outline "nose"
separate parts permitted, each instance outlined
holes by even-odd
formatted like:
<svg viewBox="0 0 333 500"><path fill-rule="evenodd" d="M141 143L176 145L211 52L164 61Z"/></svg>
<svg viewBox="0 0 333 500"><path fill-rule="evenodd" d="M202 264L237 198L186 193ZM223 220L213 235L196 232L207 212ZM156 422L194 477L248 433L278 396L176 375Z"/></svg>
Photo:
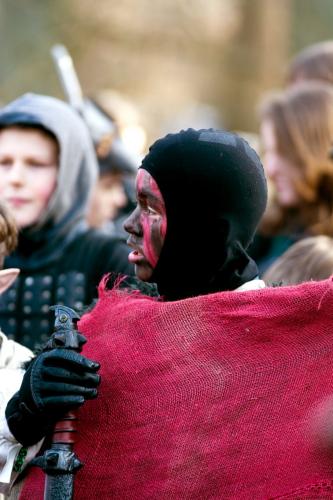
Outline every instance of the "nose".
<svg viewBox="0 0 333 500"><path fill-rule="evenodd" d="M138 206L137 206L125 221L123 225L125 231L129 233L139 237L143 235L140 219L140 210Z"/></svg>
<svg viewBox="0 0 333 500"><path fill-rule="evenodd" d="M278 171L278 158L271 154L266 154L264 161L265 170L269 178L274 178L276 174Z"/></svg>
<svg viewBox="0 0 333 500"><path fill-rule="evenodd" d="M18 186L23 184L24 182L24 167L22 163L17 161L11 165L9 173L9 182L13 185Z"/></svg>

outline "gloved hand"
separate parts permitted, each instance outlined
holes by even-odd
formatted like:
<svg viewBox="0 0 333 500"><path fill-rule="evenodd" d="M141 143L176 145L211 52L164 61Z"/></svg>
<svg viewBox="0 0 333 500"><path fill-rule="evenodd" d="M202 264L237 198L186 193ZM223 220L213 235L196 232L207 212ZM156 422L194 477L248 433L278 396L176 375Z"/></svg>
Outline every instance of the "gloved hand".
<svg viewBox="0 0 333 500"><path fill-rule="evenodd" d="M81 406L86 400L97 397L97 387L100 382L100 376L96 373L101 365L72 350L56 348L40 354L31 362L23 378L20 390L16 393L8 403L6 410L6 418L10 430L19 443L25 446L34 444L51 431L55 423L67 412Z"/></svg>

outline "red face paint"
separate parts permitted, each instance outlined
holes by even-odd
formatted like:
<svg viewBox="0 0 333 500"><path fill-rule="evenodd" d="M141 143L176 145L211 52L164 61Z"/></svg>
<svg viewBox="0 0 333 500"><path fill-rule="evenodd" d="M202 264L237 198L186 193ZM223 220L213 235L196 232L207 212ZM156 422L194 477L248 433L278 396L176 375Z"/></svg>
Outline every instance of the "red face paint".
<svg viewBox="0 0 333 500"><path fill-rule="evenodd" d="M137 181L136 185L138 206L124 224L125 230L131 235L127 242L134 250L129 256L129 261L135 264L135 270L138 277L145 281L149 280L157 263L164 243L167 227L167 221L164 201L161 193L153 177L145 169L140 169L137 176Z"/></svg>

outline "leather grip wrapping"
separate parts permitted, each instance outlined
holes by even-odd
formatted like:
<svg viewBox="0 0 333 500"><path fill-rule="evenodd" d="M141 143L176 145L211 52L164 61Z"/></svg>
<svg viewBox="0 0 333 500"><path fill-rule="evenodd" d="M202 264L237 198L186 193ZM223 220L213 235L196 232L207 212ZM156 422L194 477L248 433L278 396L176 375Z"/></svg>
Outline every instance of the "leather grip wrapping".
<svg viewBox="0 0 333 500"><path fill-rule="evenodd" d="M67 444L72 445L75 443L75 439L77 430L76 428L77 416L77 411L71 411L66 414L61 420L57 422L54 428L52 439L52 443L57 444Z"/></svg>

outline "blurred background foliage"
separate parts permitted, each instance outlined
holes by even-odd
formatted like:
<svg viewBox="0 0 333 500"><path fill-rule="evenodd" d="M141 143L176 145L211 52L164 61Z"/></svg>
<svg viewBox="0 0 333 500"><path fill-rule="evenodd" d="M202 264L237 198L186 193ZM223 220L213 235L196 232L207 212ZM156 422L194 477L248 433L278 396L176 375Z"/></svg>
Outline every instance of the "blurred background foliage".
<svg viewBox="0 0 333 500"><path fill-rule="evenodd" d="M229 129L256 131L256 104L265 91L283 85L286 66L292 55L306 45L332 37L333 15L333 0L69 0L0 0L0 25L1 33L0 56L1 63L0 80L0 101L4 103L27 91L39 92L64 97L50 55L50 47L57 42L66 45L73 57L85 94L106 97L101 91L109 90L133 104L148 135L148 143L165 132L188 126L223 126Z"/></svg>

